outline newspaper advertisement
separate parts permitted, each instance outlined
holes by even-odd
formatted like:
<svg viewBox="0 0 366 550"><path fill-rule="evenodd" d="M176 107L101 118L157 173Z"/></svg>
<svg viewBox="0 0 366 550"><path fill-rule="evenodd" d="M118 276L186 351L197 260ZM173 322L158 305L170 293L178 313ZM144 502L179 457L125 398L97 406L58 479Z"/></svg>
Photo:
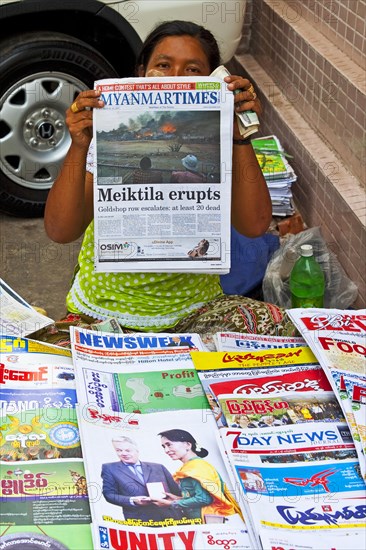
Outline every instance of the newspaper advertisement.
<svg viewBox="0 0 366 550"><path fill-rule="evenodd" d="M38 312L34 309L21 297L16 293L0 278L0 335L10 335L22 337L37 331L53 323L52 319Z"/></svg>
<svg viewBox="0 0 366 550"><path fill-rule="evenodd" d="M162 78L142 78L95 81L95 88L101 91L101 98L105 103L103 109L94 109L94 143L96 174L94 186L95 268L97 272L175 272L192 272L227 273L230 268L230 218L232 151L233 95L227 88L227 84L216 77L178 77Z"/></svg>
<svg viewBox="0 0 366 550"><path fill-rule="evenodd" d="M347 389L345 385L344 377L349 376L360 379L360 383L366 376L366 342L365 338L366 330L366 310L310 309L297 308L288 310L288 314L318 359L326 374L346 414L348 422L355 436L355 444L359 454L360 463L364 478L366 479L366 463L364 449L361 444L351 403L347 396Z"/></svg>
<svg viewBox="0 0 366 550"><path fill-rule="evenodd" d="M252 429L225 428L220 432L231 466L229 470L234 486L242 489L242 498L238 501L251 512L252 520L260 538L264 550L303 550L311 548L331 550L364 549L364 534L366 513L364 504L365 488L350 433L346 424L335 421Z"/></svg>
<svg viewBox="0 0 366 550"><path fill-rule="evenodd" d="M76 411L76 394L74 370L69 350L13 336L0 337L0 482L1 502L0 525L0 548L20 548L43 547L58 550L92 550L90 523L91 519Z"/></svg>

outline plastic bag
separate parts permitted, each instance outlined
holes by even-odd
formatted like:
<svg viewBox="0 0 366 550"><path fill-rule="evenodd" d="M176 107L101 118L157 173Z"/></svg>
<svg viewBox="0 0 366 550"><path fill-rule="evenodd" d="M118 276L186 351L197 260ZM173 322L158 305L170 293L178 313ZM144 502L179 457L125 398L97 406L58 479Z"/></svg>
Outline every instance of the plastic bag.
<svg viewBox="0 0 366 550"><path fill-rule="evenodd" d="M293 265L300 256L300 245L305 244L312 244L314 252L314 256L322 268L325 278L324 308L348 309L355 301L358 294L358 289L354 282L348 278L334 253L329 251L318 226L290 236L273 255L267 267L262 286L264 300L285 308L291 308L291 297L289 285L289 278Z"/></svg>

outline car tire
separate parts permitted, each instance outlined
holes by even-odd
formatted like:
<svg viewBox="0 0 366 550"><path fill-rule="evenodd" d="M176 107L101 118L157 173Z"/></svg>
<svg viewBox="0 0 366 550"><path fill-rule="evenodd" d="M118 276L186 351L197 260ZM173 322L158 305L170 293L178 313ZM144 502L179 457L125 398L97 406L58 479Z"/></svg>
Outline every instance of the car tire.
<svg viewBox="0 0 366 550"><path fill-rule="evenodd" d="M0 43L0 202L2 211L9 214L26 217L42 217L48 192L56 178L70 144L70 138L65 122L65 111L81 90L93 87L94 80L117 76L116 71L100 53L88 44L68 35L44 32L20 34Z"/></svg>

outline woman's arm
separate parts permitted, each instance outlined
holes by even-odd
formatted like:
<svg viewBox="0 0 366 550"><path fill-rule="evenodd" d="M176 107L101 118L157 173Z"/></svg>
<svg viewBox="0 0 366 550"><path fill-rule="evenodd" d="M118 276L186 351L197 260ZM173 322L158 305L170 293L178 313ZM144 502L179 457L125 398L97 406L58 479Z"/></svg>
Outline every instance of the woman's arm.
<svg viewBox="0 0 366 550"><path fill-rule="evenodd" d="M232 190L232 223L236 230L248 237L259 237L268 229L272 216L272 206L267 184L264 177L251 144L241 145L233 144ZM235 94L235 108L236 112L248 110L253 110L260 114L261 110L260 102L249 89L251 85L250 80L232 75L224 78L230 90L243 90ZM235 116L233 140L242 140L237 123Z"/></svg>
<svg viewBox="0 0 366 550"><path fill-rule="evenodd" d="M65 243L73 241L81 235L93 218L93 176L86 171L86 158L92 135L92 108L100 108L105 104L98 99L100 94L93 89L80 93L73 105L77 107L77 113L69 108L66 113L66 122L70 132L72 142L58 177L51 189L48 196L45 211L44 222L47 235L56 242Z"/></svg>

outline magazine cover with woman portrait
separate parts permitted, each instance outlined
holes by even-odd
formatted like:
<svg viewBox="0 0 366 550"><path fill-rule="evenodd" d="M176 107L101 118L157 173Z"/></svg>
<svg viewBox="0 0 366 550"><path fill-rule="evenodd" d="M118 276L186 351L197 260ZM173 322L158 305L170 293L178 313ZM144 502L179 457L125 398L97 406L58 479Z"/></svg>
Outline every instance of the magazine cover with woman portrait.
<svg viewBox="0 0 366 550"><path fill-rule="evenodd" d="M109 415L98 412L98 407L88 403L82 410L80 416L83 445L93 522L95 548L125 548L184 549L221 548L224 540L231 550L252 548L248 530L230 484L216 440L217 427L212 412L208 410L169 411L146 414L113 413Z"/></svg>

